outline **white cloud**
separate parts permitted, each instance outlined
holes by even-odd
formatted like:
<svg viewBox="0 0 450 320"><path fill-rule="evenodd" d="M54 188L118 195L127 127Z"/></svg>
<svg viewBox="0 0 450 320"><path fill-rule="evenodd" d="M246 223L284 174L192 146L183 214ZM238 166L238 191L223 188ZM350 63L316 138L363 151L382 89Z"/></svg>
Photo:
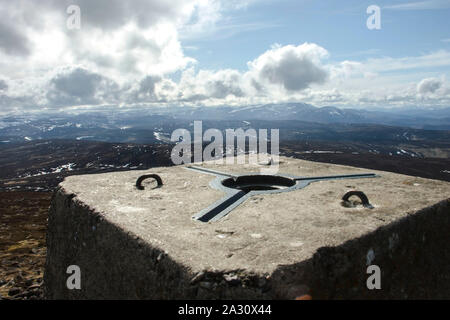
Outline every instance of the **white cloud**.
<svg viewBox="0 0 450 320"><path fill-rule="evenodd" d="M3 92L8 90L8 85L5 80L0 79L0 92L2 92L3 90Z"/></svg>
<svg viewBox="0 0 450 320"><path fill-rule="evenodd" d="M437 91L438 89L442 87L443 83L443 81L439 79L435 78L426 78L419 82L417 86L417 91L421 94L433 93Z"/></svg>
<svg viewBox="0 0 450 320"><path fill-rule="evenodd" d="M247 70L199 70L196 61L183 51L181 40L196 38L218 33L231 34L237 30L253 30L268 27L265 23L242 23L230 17L233 10L244 10L254 1L194 0L136 0L132 1L114 0L24 0L18 1L0 0L0 14L3 18L0 25L0 111L33 108L52 108L84 105L165 103L218 105L223 104L242 105L256 103L291 101L304 101L319 105L330 104L363 104L449 103L449 86L445 78L445 68L450 68L450 51L442 50L422 55L397 58L385 57L355 61L347 60L330 62L327 49L313 43L275 45L247 63ZM66 25L68 4L80 5L81 11L81 30L67 30ZM443 5L440 1L410 2L399 8L429 8ZM181 77L176 81L172 77L175 72Z"/></svg>
<svg viewBox="0 0 450 320"><path fill-rule="evenodd" d="M391 5L383 7L384 9L399 10L436 10L450 8L450 2L447 0L430 0L426 1L421 1L411 2L393 5Z"/></svg>
<svg viewBox="0 0 450 320"><path fill-rule="evenodd" d="M215 71L209 70L201 70L197 71L192 67L183 72L178 83L171 81L162 81L155 86L156 101L160 100L185 103L220 104L226 103L231 104L246 104L254 102L277 100L301 92L314 84L325 83L328 73L320 61L328 55L325 49L315 44L306 43L298 46L288 45L283 47L278 45L267 51L248 63L248 70L244 72L231 69L224 69Z"/></svg>
<svg viewBox="0 0 450 320"><path fill-rule="evenodd" d="M321 59L328 57L328 52L323 48L315 44L305 43L298 46L288 45L282 47L278 45L267 51L254 60L248 63L252 78L259 84L281 86L287 91L293 92L302 90L307 88L314 83L324 83L328 75L321 63Z"/></svg>
<svg viewBox="0 0 450 320"><path fill-rule="evenodd" d="M2 19L0 26L0 71L12 78L23 78L25 74L41 75L47 71L63 66L80 65L92 71L113 78L119 83L139 78L148 74L167 74L184 68L195 60L184 55L178 36L178 28L189 20L199 7L206 8L213 5L214 1L200 0L181 1L147 0L124 1L120 0L43 0L38 2L30 0L14 1L0 0L0 12ZM73 3L81 8L81 30L69 30L66 26L67 13L66 8Z"/></svg>
<svg viewBox="0 0 450 320"><path fill-rule="evenodd" d="M216 72L208 70L201 70L197 72L192 68L183 72L178 84L171 81L161 81L156 87L156 92L159 98L175 102L202 103L207 103L211 104L239 99L243 99L246 95L243 83L242 75L239 71L228 69L220 70Z"/></svg>
<svg viewBox="0 0 450 320"><path fill-rule="evenodd" d="M210 0L208 1L199 1L191 12L190 19L179 28L180 39L197 40L202 40L214 38L215 40L227 38L237 33L241 33L246 31L257 30L277 26L273 24L257 22L258 23L241 22L237 19L233 18L233 12L237 10L246 10L252 4L259 0Z"/></svg>
<svg viewBox="0 0 450 320"><path fill-rule="evenodd" d="M14 27L13 23L6 23L7 19L0 21L0 50L9 55L16 55L25 56L29 54L30 52L28 41L22 33Z"/></svg>
<svg viewBox="0 0 450 320"><path fill-rule="evenodd" d="M450 66L450 52L445 50L440 50L438 51L418 56L413 56L397 58L388 57L380 58L376 58L368 59L365 63L366 68L378 72L387 72L407 70L422 69L432 68L435 67Z"/></svg>
<svg viewBox="0 0 450 320"><path fill-rule="evenodd" d="M106 101L111 102L118 98L117 94L119 89L118 85L113 81L98 74L94 73L82 68L76 67L78 68L64 68L50 80L49 87L46 96L49 106L55 107L85 105L92 104L90 105L100 104Z"/></svg>
<svg viewBox="0 0 450 320"><path fill-rule="evenodd" d="M126 102L133 103L148 102L152 102L158 100L158 98L155 93L155 88L158 83L163 79L158 76L147 75L139 81L134 83L128 87L122 88L120 98L120 103Z"/></svg>
<svg viewBox="0 0 450 320"><path fill-rule="evenodd" d="M351 61L346 60L339 63L330 66L330 75L331 79L340 80L345 80L353 76L359 76L363 74L364 65L361 62Z"/></svg>

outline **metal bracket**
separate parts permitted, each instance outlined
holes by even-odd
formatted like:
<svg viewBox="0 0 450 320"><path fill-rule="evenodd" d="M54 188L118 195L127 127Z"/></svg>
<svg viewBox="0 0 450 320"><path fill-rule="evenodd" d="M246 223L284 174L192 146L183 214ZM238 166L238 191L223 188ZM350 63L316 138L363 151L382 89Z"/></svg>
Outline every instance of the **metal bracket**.
<svg viewBox="0 0 450 320"><path fill-rule="evenodd" d="M143 175L138 178L136 182L136 187L138 190L142 190L146 189L142 186L142 182L146 179L150 178L154 178L157 182L157 187L161 187L163 184L162 180L158 175L154 174L146 174L148 175Z"/></svg>
<svg viewBox="0 0 450 320"><path fill-rule="evenodd" d="M368 198L363 192L359 191L349 191L343 196L342 200L346 202L348 202L350 197L353 196L357 196L361 201L364 207L371 209L375 208L370 204Z"/></svg>

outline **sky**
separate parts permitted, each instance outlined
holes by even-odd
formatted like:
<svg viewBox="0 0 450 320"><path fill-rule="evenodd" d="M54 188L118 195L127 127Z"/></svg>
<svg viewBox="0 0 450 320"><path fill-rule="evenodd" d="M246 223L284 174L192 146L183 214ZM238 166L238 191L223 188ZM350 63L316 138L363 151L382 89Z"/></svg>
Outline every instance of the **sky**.
<svg viewBox="0 0 450 320"><path fill-rule="evenodd" d="M302 102L320 106L367 108L390 108L413 106L436 108L450 106L450 0L319 0L170 0L0 0L0 113L36 111L84 109L102 106L126 107L159 106L204 106L227 105L240 106L269 103ZM367 10L375 5L380 11Z"/></svg>

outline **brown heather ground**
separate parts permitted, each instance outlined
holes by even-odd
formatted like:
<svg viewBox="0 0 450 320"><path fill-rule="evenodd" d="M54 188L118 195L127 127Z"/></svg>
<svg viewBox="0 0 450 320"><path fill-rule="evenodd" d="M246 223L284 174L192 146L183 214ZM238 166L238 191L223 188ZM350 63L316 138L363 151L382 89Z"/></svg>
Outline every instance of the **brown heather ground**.
<svg viewBox="0 0 450 320"><path fill-rule="evenodd" d="M42 299L42 282L46 251L45 241L48 209L51 198L51 193L45 192L0 192L0 299Z"/></svg>

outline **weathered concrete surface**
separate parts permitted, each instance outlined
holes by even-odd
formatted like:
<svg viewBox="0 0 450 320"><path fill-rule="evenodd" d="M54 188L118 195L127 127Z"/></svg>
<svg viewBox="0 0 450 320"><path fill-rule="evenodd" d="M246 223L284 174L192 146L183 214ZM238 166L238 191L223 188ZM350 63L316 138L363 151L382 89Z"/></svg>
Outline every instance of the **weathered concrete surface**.
<svg viewBox="0 0 450 320"><path fill-rule="evenodd" d="M187 170L183 166L136 171L67 177L55 194L49 216L48 247L45 280L47 296L52 299L81 298L93 299L216 298L292 298L307 293L316 298L450 298L450 251L447 246L450 240L450 183L351 167L311 162L281 157L279 172L301 176L313 176L376 172L381 178L322 181L313 183L303 189L290 192L251 197L219 222L207 223L192 220L191 216L223 196L223 191L212 189L208 184L215 176ZM353 188L365 192L375 209L346 208L341 205L341 196ZM155 189L149 186L142 192L133 186L137 178L144 173L156 173L163 179L164 187ZM66 267L74 264L80 266L82 274L82 290L67 290L66 285ZM366 286L368 264L377 264L382 270L382 290L368 290ZM239 165L229 166L206 163L202 166L225 172L242 173L259 171L259 165Z"/></svg>

